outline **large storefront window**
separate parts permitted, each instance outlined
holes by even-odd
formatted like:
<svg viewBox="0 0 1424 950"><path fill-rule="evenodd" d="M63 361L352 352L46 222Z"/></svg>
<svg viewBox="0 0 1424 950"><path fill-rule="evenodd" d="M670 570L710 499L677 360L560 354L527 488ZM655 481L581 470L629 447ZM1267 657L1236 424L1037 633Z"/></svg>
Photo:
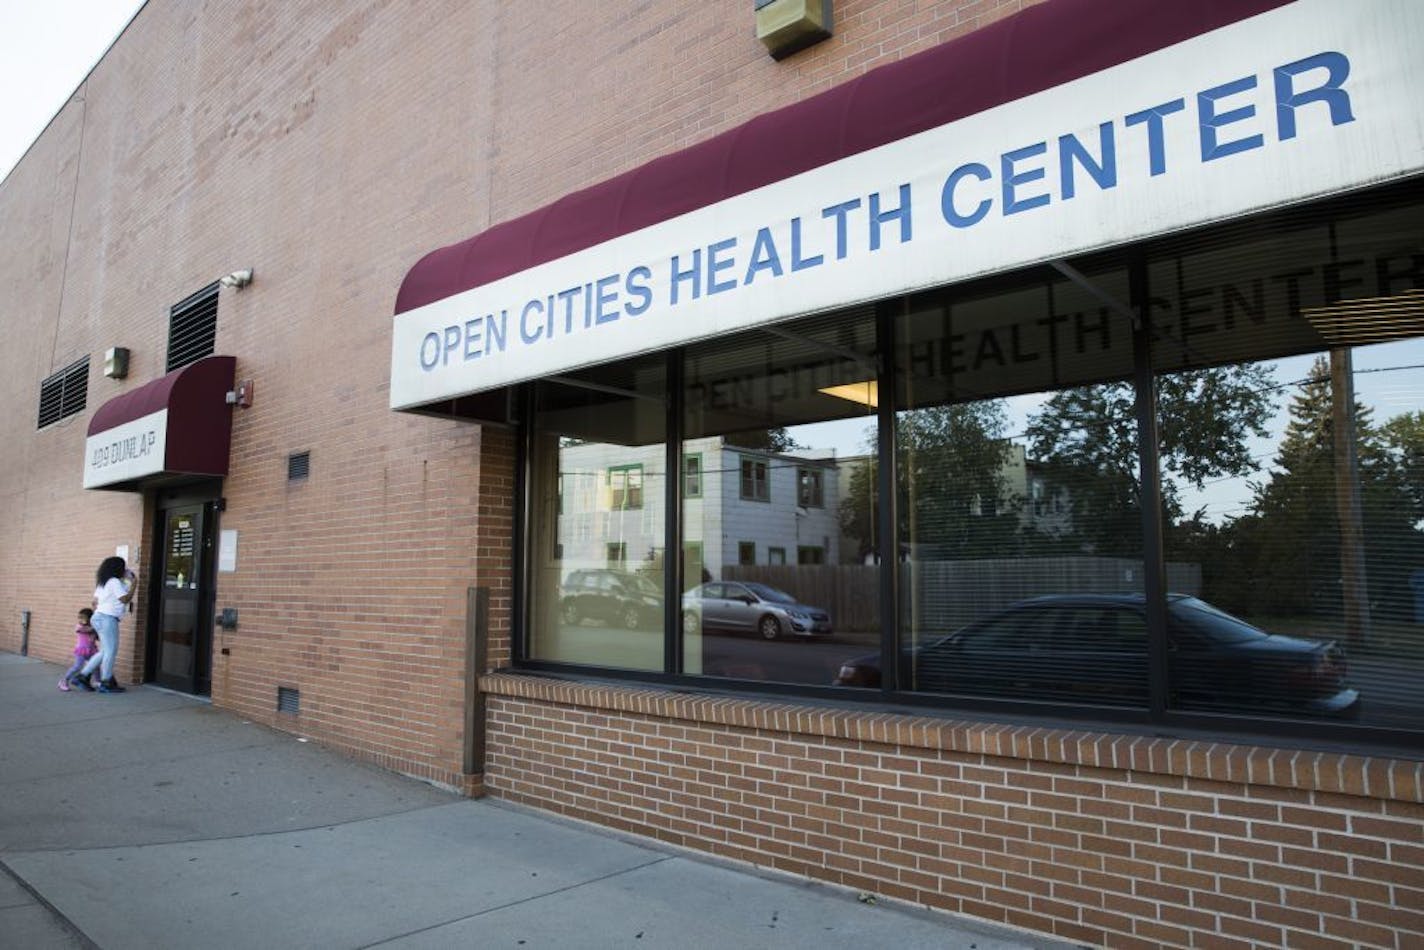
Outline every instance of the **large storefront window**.
<svg viewBox="0 0 1424 950"><path fill-rule="evenodd" d="M1211 247L1168 247L1151 261L1158 396L1162 417L1163 521L1168 557L1200 565L1201 588L1169 602L1169 706L1183 710L1355 719L1380 726L1418 728L1423 720L1416 698L1424 669L1424 403L1424 212L1417 203L1363 200L1332 215L1301 213L1272 231L1257 231Z"/></svg>
<svg viewBox="0 0 1424 950"><path fill-rule="evenodd" d="M1051 704L1062 714L1202 724L1204 714L1247 722L1354 723L1419 734L1424 719L1415 698L1424 675L1424 185L1407 183L721 338L536 384L530 451L526 659L946 706L1008 704L1025 711Z"/></svg>
<svg viewBox="0 0 1424 950"><path fill-rule="evenodd" d="M662 670L665 536L664 520L666 381L662 357L572 374L537 385L531 466L530 498L535 528L529 535L531 574L528 656L535 659L639 670Z"/></svg>
<svg viewBox="0 0 1424 950"><path fill-rule="evenodd" d="M1141 706L1147 701L1147 629L1143 611L1143 570L1131 319L1106 301L1128 300L1126 271L1114 268L1082 276L1092 291L1045 267L1000 284L917 297L897 324L897 455L899 499L901 688L914 691ZM841 681L866 686L866 678L847 670Z"/></svg>
<svg viewBox="0 0 1424 950"><path fill-rule="evenodd" d="M874 489L872 462L877 439L873 310L867 309L833 314L687 349L684 366L684 456L702 459L702 492L683 498L683 530L687 544L682 611L685 672L743 679L822 685L830 684L851 643L875 649L880 629L876 534L868 521Z"/></svg>

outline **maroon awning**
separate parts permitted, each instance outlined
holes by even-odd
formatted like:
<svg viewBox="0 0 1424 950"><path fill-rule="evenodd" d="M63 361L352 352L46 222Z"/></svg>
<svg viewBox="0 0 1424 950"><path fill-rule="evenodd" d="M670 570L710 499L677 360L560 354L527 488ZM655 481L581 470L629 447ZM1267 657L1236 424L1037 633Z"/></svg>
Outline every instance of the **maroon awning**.
<svg viewBox="0 0 1424 950"><path fill-rule="evenodd" d="M800 173L1097 72L1285 4L1290 0L1183 0L1150 4L1135 0L1050 0L942 45L866 73L824 93L754 119L698 145L659 158L615 178L571 194L543 208L426 255L406 274L394 310L399 314Z"/></svg>
<svg viewBox="0 0 1424 950"><path fill-rule="evenodd" d="M109 400L94 413L87 430L84 487L117 490L139 490L155 482L195 476L224 476L228 473L232 410L226 396L233 388L236 359L230 356L209 356Z"/></svg>

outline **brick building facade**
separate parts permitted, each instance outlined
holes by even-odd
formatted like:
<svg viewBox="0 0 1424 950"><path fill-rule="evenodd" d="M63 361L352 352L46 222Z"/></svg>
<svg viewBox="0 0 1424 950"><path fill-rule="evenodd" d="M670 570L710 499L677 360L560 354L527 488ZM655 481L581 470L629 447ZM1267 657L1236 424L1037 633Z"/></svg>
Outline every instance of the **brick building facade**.
<svg viewBox="0 0 1424 950"><path fill-rule="evenodd" d="M163 514L191 503L202 507L196 611L235 611L227 627L197 618L193 637L211 637L210 668L184 681L218 706L406 774L870 892L1098 945L1405 947L1424 938L1424 719L1341 725L1292 715L1258 729L1237 714L1176 721L1094 707L1074 716L1024 706L833 694L819 668L790 683L775 671L703 681L663 667L664 651L703 649L672 627L637 674L533 653L525 627L547 622L547 592L522 574L541 553L534 470L543 399L509 420L392 411L392 310L402 281L424 255L929 49L979 35L1035 3L837 1L833 37L778 62L754 38L752 4L667 5L247 2L222 8L149 0L0 187L0 299L4 300L3 390L9 403L0 473L1 648L66 663L75 609L88 604L95 564L123 549L141 574L136 611L122 623L118 679L162 681L162 603L179 604ZM98 408L167 375L173 307L232 271L253 269L248 286L217 286L214 353L233 356L251 406L232 406L227 471L196 485L171 474L108 491L82 488L87 426ZM89 357L80 410L37 428L29 414L43 380ZM1200 3L1226 34L1280 3ZM1411 287L1393 341L1412 346L1422 337ZM1404 620L1404 672L1388 689L1416 693L1413 629ZM103 375L104 353L114 346L131 351L126 378ZM1407 4L1367 3L1363 19L1402 16ZM921 544L886 559L952 557ZM1424 260L1417 216L1401 229ZM1408 190L1423 162L1388 176ZM1417 368L1404 379L1412 400L1424 389ZM1417 16L1399 34L1418 38Z"/></svg>

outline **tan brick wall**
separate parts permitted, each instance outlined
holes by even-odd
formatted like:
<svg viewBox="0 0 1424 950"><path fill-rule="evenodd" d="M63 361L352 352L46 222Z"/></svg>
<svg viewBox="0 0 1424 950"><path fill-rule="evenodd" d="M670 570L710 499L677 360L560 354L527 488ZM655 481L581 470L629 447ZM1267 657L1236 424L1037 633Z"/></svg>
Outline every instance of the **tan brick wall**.
<svg viewBox="0 0 1424 950"><path fill-rule="evenodd" d="M254 407L236 412L222 527L240 531L238 571L218 577L217 605L240 609L239 629L215 635L214 703L409 775L518 800L742 860L786 868L869 891L1108 945L1413 945L1424 939L1419 765L1414 763L1030 731L763 704L490 677L489 774L463 775L467 587L492 589L490 666L509 660L515 444L509 433L387 410L391 306L402 275L423 253L1022 8L1019 0L841 0L835 38L777 64L755 43L749 2L661 3L265 0L224 4L152 0L0 187L0 392L11 409L0 423L0 649L19 649L19 610L33 610L32 654L67 663L74 610L88 602L97 561L126 543L147 571L151 500L80 488L84 429L97 406L162 374L169 306L235 267L255 267L255 283L220 296L217 351L238 357L238 377L256 380ZM86 353L92 357L87 411L38 433L33 420L40 379ZM139 677L148 605L124 622L119 678ZM98 360L114 344L134 351L127 381L103 379ZM312 477L289 485L284 460L291 451L311 452ZM300 716L275 713L277 686L301 689Z"/></svg>
<svg viewBox="0 0 1424 950"><path fill-rule="evenodd" d="M482 681L491 695L486 793L732 859L792 872L876 894L1093 944L1115 947L1404 947L1424 945L1424 765L1414 761L985 724L568 683L498 673Z"/></svg>
<svg viewBox="0 0 1424 950"><path fill-rule="evenodd" d="M83 433L95 407L163 374L169 306L236 267L255 268L253 285L220 293L217 351L238 357L238 376L256 381L254 406L235 413L223 527L240 532L238 569L218 577L217 606L239 609L240 627L215 635L213 701L265 723L303 733L400 770L458 785L463 737L464 590L473 583L494 588L494 660L508 658L513 443L467 424L394 414L387 409L391 307L403 273L424 253L865 71L1017 10L1022 2L838 2L836 38L778 64L755 42L751 6L742 0L700 4L505 3L494 0L197 3L151 0L0 187L0 295L7 346L0 348L0 393L13 409L0 423L0 650L20 648L20 609L32 610L31 654L66 662L75 610L88 602L97 561L127 543L147 571L151 510L140 496L81 489ZM87 352L92 357L87 411L37 433L33 414L41 379ZM143 601L124 623L118 677L141 676L148 616ZM127 381L100 376L102 351L117 344L133 351ZM311 478L289 486L284 461L290 452L311 452ZM301 690L300 716L276 716L278 685Z"/></svg>

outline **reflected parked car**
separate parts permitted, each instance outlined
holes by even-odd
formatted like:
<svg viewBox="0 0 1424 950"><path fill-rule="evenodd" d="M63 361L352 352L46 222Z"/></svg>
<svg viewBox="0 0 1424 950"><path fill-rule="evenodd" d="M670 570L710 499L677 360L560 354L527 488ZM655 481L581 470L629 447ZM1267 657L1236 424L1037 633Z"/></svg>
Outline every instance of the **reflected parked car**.
<svg viewBox="0 0 1424 950"><path fill-rule="evenodd" d="M1001 697L1082 701L1141 706L1148 702L1147 625L1143 595L1049 595L1017 603L947 636L923 642L905 652L904 689ZM1223 711L1266 710L1324 715L1354 714L1361 698L1347 683L1345 652L1334 642L1270 634L1195 597L1173 594L1168 597L1169 674L1170 704L1174 708ZM847 659L834 681L836 685L878 687L881 682L879 653Z"/></svg>
<svg viewBox="0 0 1424 950"><path fill-rule="evenodd" d="M705 582L683 596L682 611L684 632L753 633L768 641L787 636L806 638L831 636L833 631L829 612L822 608L802 604L789 594L760 582Z"/></svg>
<svg viewBox="0 0 1424 950"><path fill-rule="evenodd" d="M561 590L560 615L564 623L575 625L591 620L629 629L662 629L663 600L659 586L651 579L638 574L608 569L584 569L571 572Z"/></svg>

